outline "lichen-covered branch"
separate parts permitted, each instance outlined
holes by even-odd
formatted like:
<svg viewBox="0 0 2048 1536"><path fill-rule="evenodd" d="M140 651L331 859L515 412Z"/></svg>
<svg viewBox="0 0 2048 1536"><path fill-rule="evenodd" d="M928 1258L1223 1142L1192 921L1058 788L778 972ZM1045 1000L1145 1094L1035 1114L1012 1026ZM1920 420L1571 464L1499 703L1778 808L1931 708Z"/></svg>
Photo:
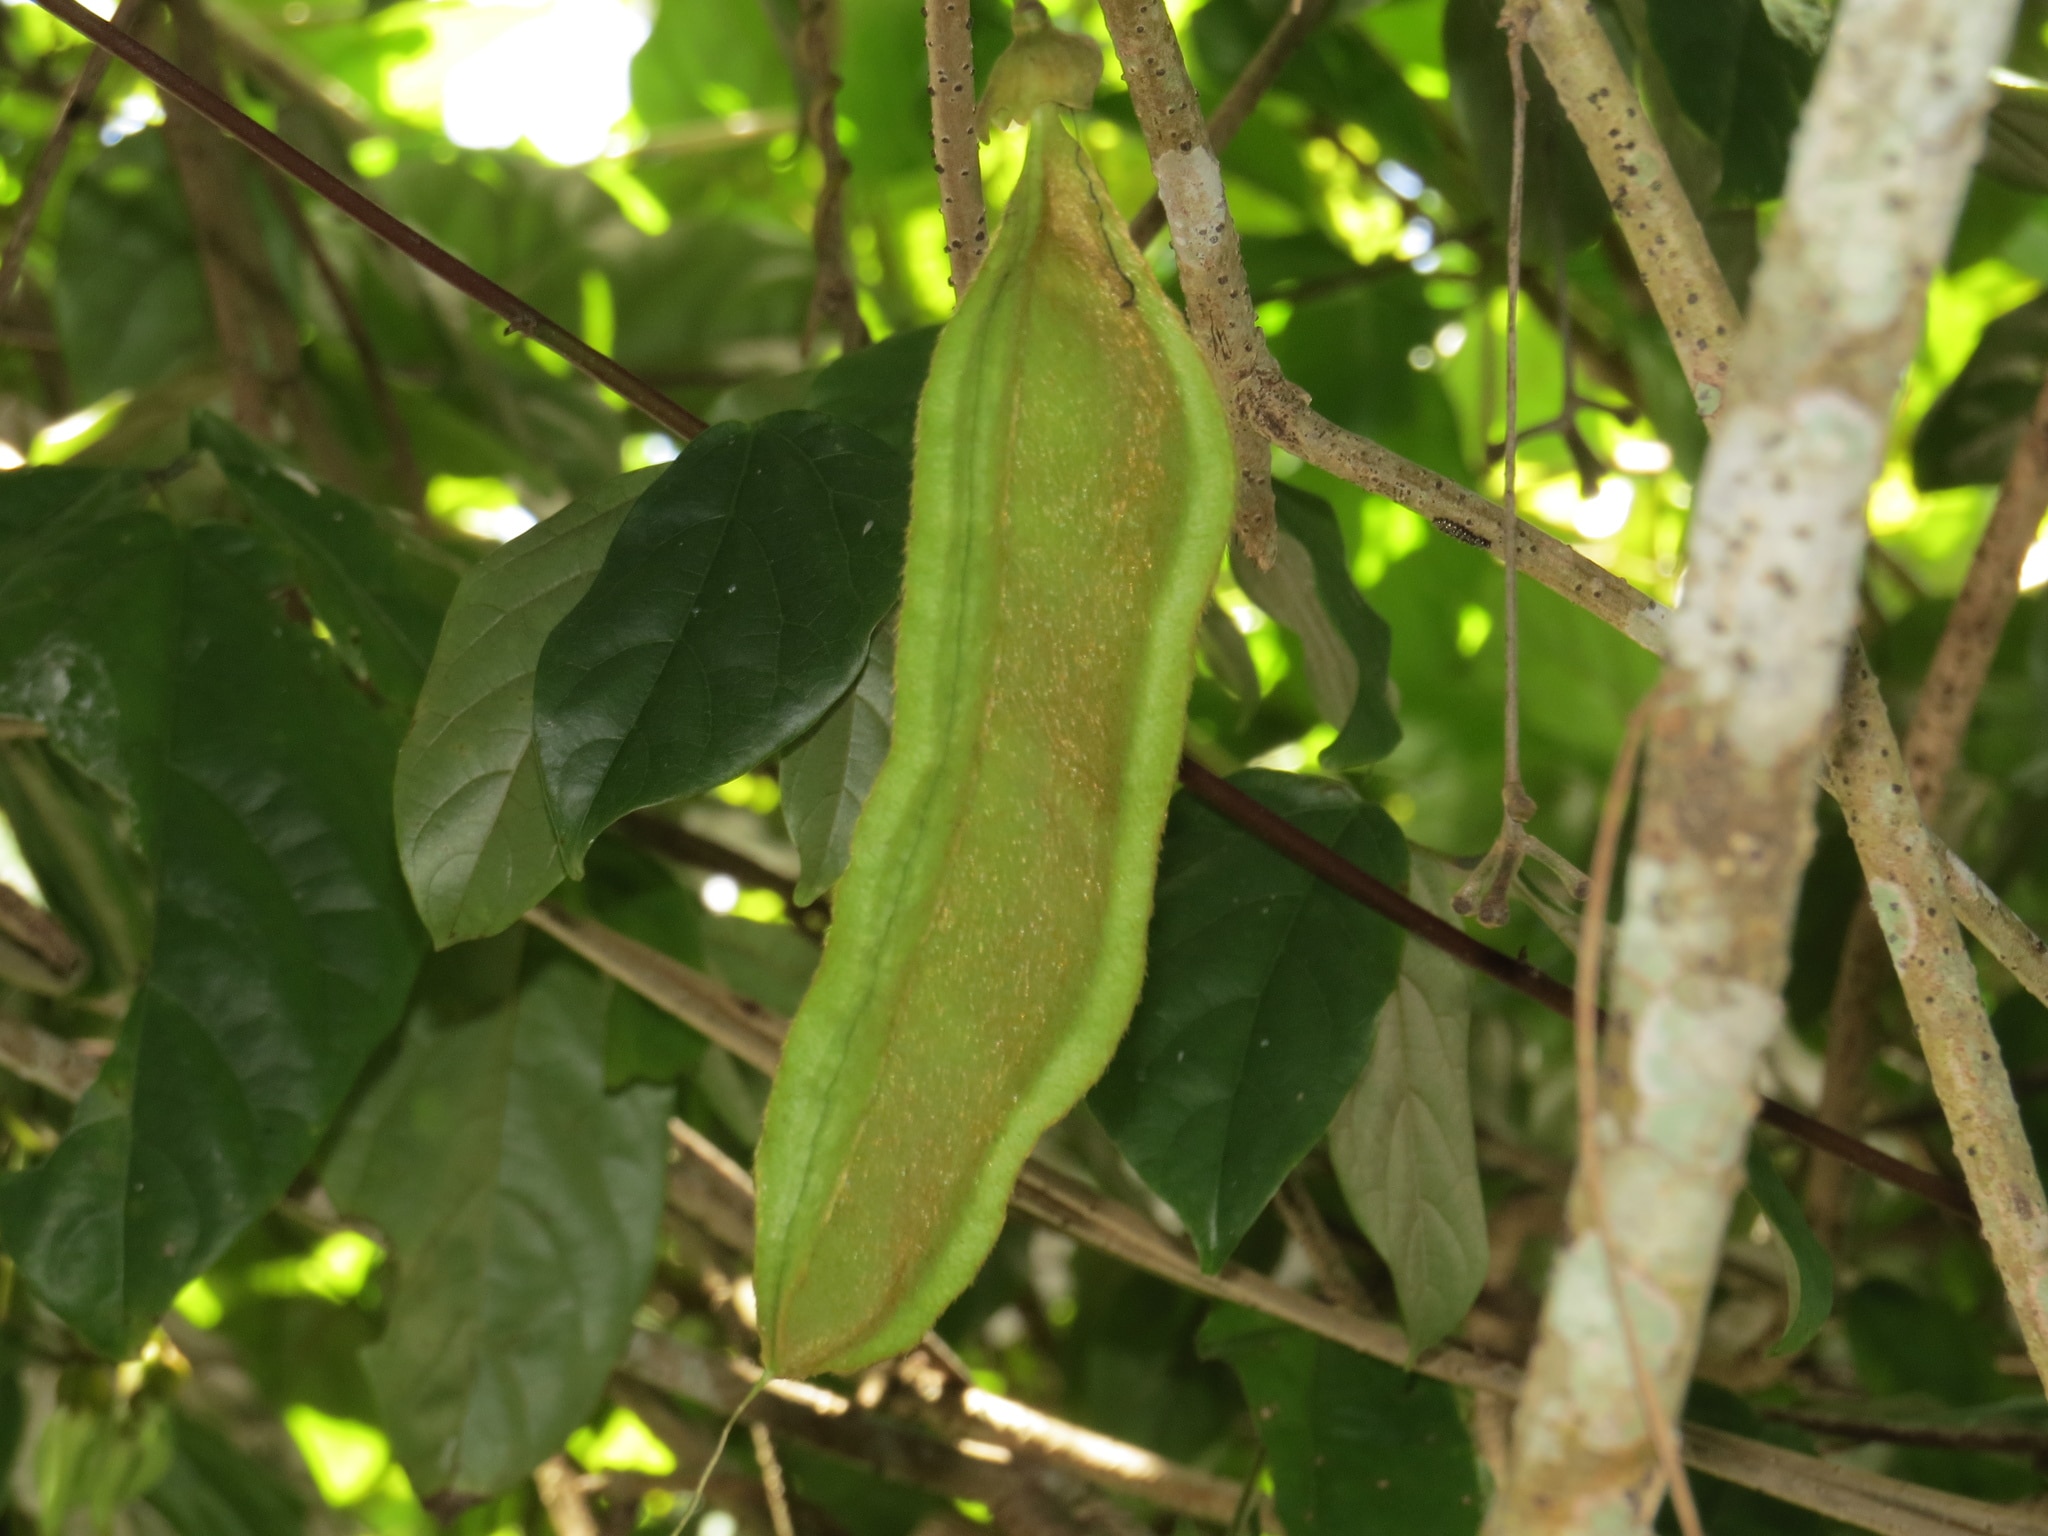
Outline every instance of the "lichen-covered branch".
<svg viewBox="0 0 2048 1536"><path fill-rule="evenodd" d="M1904 743L1904 758L1920 816L1930 823L1938 817L1961 744L2017 596L2020 570L2048 503L2048 388L2042 389L2016 448L1965 581L1951 610L1915 705ZM1876 1037L1877 1011L1893 967L1875 906L1859 905L1844 942L1831 1003L1820 1118L1854 1135L1861 1128ZM1810 1171L1806 1190L1808 1215L1825 1242L1840 1227L1851 1182L1848 1169L1822 1159Z"/></svg>
<svg viewBox="0 0 2048 1536"><path fill-rule="evenodd" d="M1942 848L1940 852L1947 878L1950 898L1963 925L1982 943L1989 954L2034 997L2048 1007L2048 943L2025 924L1952 849Z"/></svg>
<svg viewBox="0 0 2048 1536"><path fill-rule="evenodd" d="M1574 1238L1556 1263L1517 1421L1509 1477L1490 1518L1500 1536L1649 1528L1660 1482L1614 1306L1618 1288L1665 1407L1675 1410L1685 1394L1756 1098L1753 1082L1760 1054L1779 1027L1793 913L1813 836L1812 801L1856 610L1868 488L1881 466L1894 389L1920 335L1928 275L1938 266L1982 141L1988 71L2003 54L2014 7L1972 0L1846 0L1810 103L1696 499L1686 604L1673 619L1667 675L1651 718L1649 759L1618 951L1598 1124L1610 1203L1632 1214L1605 1250L1591 1228L1582 1180L1574 1180ZM1944 945L1939 895L1911 945ZM1999 1253L2009 1284L2030 1272L2031 1254ZM2032 1350L2048 1360L2048 1337L2022 1320Z"/></svg>
<svg viewBox="0 0 2048 1536"><path fill-rule="evenodd" d="M1189 323L1232 417L1238 472L1236 533L1241 547L1263 567L1271 563L1277 537L1267 436L1248 420L1237 403L1248 382L1280 378L1251 303L1237 232L1225 199L1221 170L1164 0L1102 0L1102 8L1148 149L1173 242Z"/></svg>
<svg viewBox="0 0 2048 1536"><path fill-rule="evenodd" d="M938 177L952 283L957 296L965 293L988 249L985 201L978 153L974 73L969 0L928 0L924 8L924 31L929 73L935 170Z"/></svg>
<svg viewBox="0 0 2048 1536"><path fill-rule="evenodd" d="M1208 118L1207 128L1211 147L1219 157L1301 45L1320 24L1331 0L1298 0L1279 16L1270 32ZM1156 192L1133 219L1129 229L1134 242L1143 250L1166 225L1165 207Z"/></svg>
<svg viewBox="0 0 2048 1536"><path fill-rule="evenodd" d="M1727 383L1730 354L1742 320L1694 210L1593 7L1580 0L1516 0L1528 18L1528 38L1582 142L1636 260L1640 276L1669 335L1702 417L1712 419L1718 413Z"/></svg>

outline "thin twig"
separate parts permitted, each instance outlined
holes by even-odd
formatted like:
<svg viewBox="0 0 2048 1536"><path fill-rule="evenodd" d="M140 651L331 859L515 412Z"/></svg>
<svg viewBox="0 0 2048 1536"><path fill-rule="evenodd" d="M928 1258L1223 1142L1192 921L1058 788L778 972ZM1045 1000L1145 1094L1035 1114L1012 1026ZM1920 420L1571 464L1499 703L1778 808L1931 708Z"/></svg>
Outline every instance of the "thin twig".
<svg viewBox="0 0 2048 1536"><path fill-rule="evenodd" d="M1599 1078L1599 992L1609 904L1617 865L1622 828L1636 772L1653 694L1633 710L1612 768L1597 827L1588 894L1581 914L1574 988L1573 1031L1580 1174L1575 1187L1585 1194L1602 1247L1610 1290L1638 1399L1684 1536L1703 1536L1698 1508L1685 1473L1676 1436L1644 1354L1621 1269L1621 1252L1614 1240L1602 1154Z"/></svg>
<svg viewBox="0 0 2048 1536"><path fill-rule="evenodd" d="M1184 757L1179 768L1182 784L1200 800L1303 869L1466 966L1487 975L1568 1021L1573 1017L1573 990L1522 959L1495 949L1370 874L1190 758ZM1825 1126L1791 1106L1766 1099L1760 1117L1822 1151L1852 1163L1879 1178L1963 1215L1975 1215L1966 1191L1951 1181L1910 1165Z"/></svg>
<svg viewBox="0 0 2048 1536"><path fill-rule="evenodd" d="M623 367L371 201L301 152L254 121L153 50L118 31L74 0L35 0L39 6L126 63L222 131L303 184L415 262L504 319L512 331L531 338L639 408L658 424L688 440L704 430L705 423Z"/></svg>
<svg viewBox="0 0 2048 1536"><path fill-rule="evenodd" d="M538 1496L556 1536L599 1536L599 1529L584 1497L580 1474L566 1456L558 1454L544 1461L534 1470L533 1479Z"/></svg>
<svg viewBox="0 0 2048 1536"><path fill-rule="evenodd" d="M816 272L802 332L802 350L808 356L820 325L830 324L838 330L845 352L868 345L869 333L860 313L857 289L848 265L845 228L845 192L851 169L838 135L836 104L841 81L836 71L841 17L838 0L805 0L795 46L803 82L806 132L820 152L824 176L813 208L812 233Z"/></svg>
<svg viewBox="0 0 2048 1536"><path fill-rule="evenodd" d="M1207 126L1210 145L1219 158L1297 51L1321 23L1332 0L1295 0L1281 15L1208 118ZM1132 240L1142 251L1166 226L1165 207L1156 191L1132 220L1129 227Z"/></svg>
<svg viewBox="0 0 2048 1536"><path fill-rule="evenodd" d="M776 1453L771 1432L765 1423L755 1422L749 1426L752 1443L770 1516L774 1536L797 1536L790 1508L788 1490L780 1459Z"/></svg>
<svg viewBox="0 0 2048 1536"><path fill-rule="evenodd" d="M924 31L929 73L935 172L938 178L951 279L957 297L967 291L988 248L988 234L975 119L975 86L969 0L927 0L924 10Z"/></svg>
<svg viewBox="0 0 2048 1536"><path fill-rule="evenodd" d="M50 192L60 171L78 126L86 117L94 94L110 61L108 54L96 50L86 57L60 100L52 130L27 177L13 211L14 219L0 262L0 313L9 308L25 267L28 246ZM125 34L134 31L149 0L122 0L109 24Z"/></svg>
<svg viewBox="0 0 2048 1536"><path fill-rule="evenodd" d="M59 1037L35 1025L0 1014L0 1068L71 1103L82 1099L101 1069L107 1051L86 1048L107 1042L76 1042Z"/></svg>
<svg viewBox="0 0 2048 1536"><path fill-rule="evenodd" d="M1206 1275L1185 1242L1173 1240L1136 1212L1039 1163L1029 1163L1013 1196L1011 1209L1194 1293L1252 1308L1351 1349L1472 1390L1512 1397L1520 1390L1521 1374L1514 1365L1453 1344L1440 1345L1411 1362L1405 1334L1395 1325L1329 1305L1234 1264ZM1694 1469L1889 1536L2044 1536L2048 1522L2035 1514L1947 1494L1690 1424L1685 1430L1685 1459ZM774 1070L786 1021L690 967L588 920L536 908L529 918L607 974L768 1074ZM729 1408L738 1400L736 1393L708 1405Z"/></svg>
<svg viewBox="0 0 2048 1536"><path fill-rule="evenodd" d="M1274 1196L1274 1208L1308 1259L1319 1289L1330 1303L1368 1316L1373 1310L1363 1284L1347 1261L1313 1197L1297 1173L1289 1175Z"/></svg>

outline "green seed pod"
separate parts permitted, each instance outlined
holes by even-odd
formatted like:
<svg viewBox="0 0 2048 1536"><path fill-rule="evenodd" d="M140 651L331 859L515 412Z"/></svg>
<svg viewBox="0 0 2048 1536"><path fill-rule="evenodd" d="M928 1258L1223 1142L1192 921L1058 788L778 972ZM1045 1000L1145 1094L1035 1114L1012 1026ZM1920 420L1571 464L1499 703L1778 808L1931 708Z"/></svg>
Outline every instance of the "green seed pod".
<svg viewBox="0 0 2048 1536"><path fill-rule="evenodd" d="M757 1289L764 1364L783 1376L854 1370L913 1345L975 1273L1000 1231L1006 1199L1034 1143L1104 1071L1139 996L1157 854L1183 733L1199 616L1231 527L1235 475L1228 421L1194 341L1130 239L1089 159L1048 104L1034 111L1026 163L990 256L938 345L921 402L896 675L895 738L856 831L823 961L790 1032L758 1152Z"/></svg>

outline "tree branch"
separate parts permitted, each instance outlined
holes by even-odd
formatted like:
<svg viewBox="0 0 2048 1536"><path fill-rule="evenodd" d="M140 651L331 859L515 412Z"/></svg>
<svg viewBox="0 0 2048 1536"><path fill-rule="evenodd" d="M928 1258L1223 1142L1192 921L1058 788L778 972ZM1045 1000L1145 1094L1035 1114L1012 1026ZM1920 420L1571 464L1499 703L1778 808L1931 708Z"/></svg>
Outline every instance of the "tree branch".
<svg viewBox="0 0 2048 1536"><path fill-rule="evenodd" d="M860 313L857 288L848 267L845 228L845 191L851 169L837 132L836 103L841 82L836 70L841 18L838 0L805 0L795 46L803 82L806 132L820 151L824 176L813 210L812 233L816 270L803 330L803 351L808 355L819 326L829 324L838 330L845 352L868 345L869 335Z"/></svg>
<svg viewBox="0 0 2048 1536"><path fill-rule="evenodd" d="M1950 773L2017 596L2021 567L2048 505L2048 387L2043 387L2014 453L1966 579L1950 613L1917 699L1904 744L1904 755L1920 816L1931 824L1941 811ZM1820 1118L1853 1134L1860 1129L1867 1099L1869 1066L1874 1055L1878 1006L1892 970L1877 911L1866 902L1856 907L1840 960L1831 1005ZM1836 1166L1816 1163L1807 1180L1807 1209L1819 1235L1831 1244L1843 1218L1848 1186L1844 1170Z"/></svg>
<svg viewBox="0 0 2048 1536"><path fill-rule="evenodd" d="M1651 746L1621 934L1599 1127L1611 1189L1634 1216L1605 1252L1587 1217L1584 1167L1574 1176L1574 1237L1555 1267L1494 1525L1505 1536L1648 1527L1662 1489L1618 1326L1610 1263L1664 1406L1675 1409L1688 1381L1756 1097L1751 1086L1762 1051L1781 1026L1792 918L1813 833L1811 801L1856 612L1868 489L1881 465L1895 385L1921 333L1927 276L1938 266L1981 143L1992 69L2010 33L2013 6L1928 0L1846 0L1800 131L1787 188L1696 499L1686 603L1673 621L1667 673L1651 715ZM2035 1360L2048 1362L2048 1208L2028 1157L2025 1183L1982 1155L2003 1136L1964 1159L1990 1244ZM1893 865L1927 852L1933 890L1901 890L1894 953L1902 968L1967 966L1922 829L1889 826ZM1935 1081L1962 1088L1950 1050L1966 1021L1922 1024ZM1866 750L1853 685L1838 758L1854 760ZM1845 805L1853 829L1873 811L1851 798ZM1896 779L1889 793L1909 818L1913 809Z"/></svg>
<svg viewBox="0 0 2048 1536"><path fill-rule="evenodd" d="M1245 552L1263 568L1272 564L1277 538L1268 439L1238 404L1242 389L1250 380L1280 378L1251 304L1237 232L1224 198L1220 166L1205 127L1198 100L1163 0L1103 0L1102 13L1124 67L1124 75L1154 168L1159 197L1172 232L1188 320L1231 417L1238 472L1236 535Z"/></svg>
<svg viewBox="0 0 2048 1536"><path fill-rule="evenodd" d="M1330 0L1297 0L1283 12L1253 57L1249 60L1208 119L1207 130L1210 145L1219 158L1299 48L1316 29L1329 9ZM1156 191L1133 219L1128 229L1135 244L1142 250L1152 242L1166 225L1166 212L1160 196Z"/></svg>
<svg viewBox="0 0 2048 1536"><path fill-rule="evenodd" d="M1515 0L1527 20L1529 40L1585 148L1637 262L1638 271L1671 340L1702 417L1712 419L1718 412L1728 380L1729 354L1742 321L1685 190L1636 95L1632 81L1615 54L1596 11L1581 0Z"/></svg>
<svg viewBox="0 0 2048 1536"><path fill-rule="evenodd" d="M1192 1292L1248 1306L1354 1350L1472 1390L1512 1397L1521 1389L1517 1367L1456 1345L1441 1345L1411 1362L1404 1333L1392 1324L1347 1312L1235 1265L1205 1275L1191 1251L1132 1210L1039 1163L1030 1163L1013 1197L1012 1210ZM2007 1509L1828 1462L1691 1424L1685 1430L1686 1463L1697 1470L1889 1536L2044 1536L2048 1522L2031 1510ZM541 908L527 918L652 1003L772 1075L786 1022L710 978L594 922ZM706 1187L732 1183L731 1174L713 1170Z"/></svg>
<svg viewBox="0 0 2048 1536"><path fill-rule="evenodd" d="M665 428L688 440L703 431L706 424L629 371L386 211L152 50L128 37L73 0L35 0L39 6L133 68L209 122L334 205L347 216L450 285L505 319L511 330L537 341L597 382L619 394Z"/></svg>
<svg viewBox="0 0 2048 1536"><path fill-rule="evenodd" d="M987 218L978 153L974 71L969 0L928 0L924 8L924 30L929 72L935 170L938 176L951 279L957 297L965 293L988 249Z"/></svg>
<svg viewBox="0 0 2048 1536"><path fill-rule="evenodd" d="M0 1014L0 1068L71 1103L81 1099L97 1077L107 1052L90 1049L20 1020Z"/></svg>

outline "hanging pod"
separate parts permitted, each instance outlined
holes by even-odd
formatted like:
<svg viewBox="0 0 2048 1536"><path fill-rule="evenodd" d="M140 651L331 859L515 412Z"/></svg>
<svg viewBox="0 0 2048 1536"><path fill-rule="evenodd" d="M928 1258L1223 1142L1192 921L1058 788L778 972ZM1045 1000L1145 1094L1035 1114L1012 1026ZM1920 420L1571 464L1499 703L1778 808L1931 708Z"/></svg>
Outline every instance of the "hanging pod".
<svg viewBox="0 0 2048 1536"><path fill-rule="evenodd" d="M758 1151L757 1290L764 1365L785 1377L851 1371L912 1346L971 1280L999 1233L1009 1193L1034 1143L1104 1071L1139 996L1159 841L1183 735L1198 621L1233 519L1234 469L1226 416L1187 328L1131 242L1092 163L1050 104L1031 107L1028 158L988 260L938 344L919 409L891 748L856 830L822 963L790 1031Z"/></svg>

